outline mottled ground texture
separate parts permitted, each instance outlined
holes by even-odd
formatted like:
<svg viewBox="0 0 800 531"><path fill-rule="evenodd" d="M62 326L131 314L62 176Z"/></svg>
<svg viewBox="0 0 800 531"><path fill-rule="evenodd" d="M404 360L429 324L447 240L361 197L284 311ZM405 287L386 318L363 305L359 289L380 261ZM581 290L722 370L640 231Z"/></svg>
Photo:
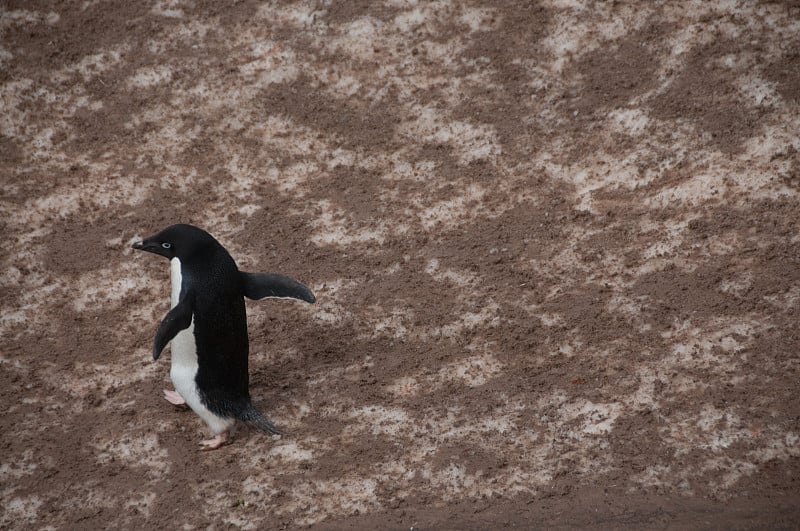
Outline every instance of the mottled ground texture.
<svg viewBox="0 0 800 531"><path fill-rule="evenodd" d="M198 0L41 2L2 0L0 11L0 305L0 528L164 527L483 528L538 526L651 527L796 527L800 521L800 29L798 2L602 2L555 0L537 2L373 1L221 2ZM169 308L167 261L130 250L130 243L176 221L202 225L228 247L243 269L289 273L315 289L317 305L275 300L249 302L252 396L287 435L276 439L240 426L229 446L202 453L196 443L207 434L199 418L164 401L170 353L153 363L149 349L158 321Z"/></svg>

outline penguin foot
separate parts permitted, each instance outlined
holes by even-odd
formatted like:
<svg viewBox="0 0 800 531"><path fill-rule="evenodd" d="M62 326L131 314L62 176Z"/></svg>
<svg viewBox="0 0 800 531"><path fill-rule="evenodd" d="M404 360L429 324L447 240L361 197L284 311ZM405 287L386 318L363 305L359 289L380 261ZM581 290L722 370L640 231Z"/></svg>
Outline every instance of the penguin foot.
<svg viewBox="0 0 800 531"><path fill-rule="evenodd" d="M175 391L166 390L163 390L164 398L172 404L177 406L186 405L185 401L181 395Z"/></svg>
<svg viewBox="0 0 800 531"><path fill-rule="evenodd" d="M228 432L224 431L214 437L215 438L203 440L199 443L203 450L211 450L216 449L223 445L227 441L228 437Z"/></svg>

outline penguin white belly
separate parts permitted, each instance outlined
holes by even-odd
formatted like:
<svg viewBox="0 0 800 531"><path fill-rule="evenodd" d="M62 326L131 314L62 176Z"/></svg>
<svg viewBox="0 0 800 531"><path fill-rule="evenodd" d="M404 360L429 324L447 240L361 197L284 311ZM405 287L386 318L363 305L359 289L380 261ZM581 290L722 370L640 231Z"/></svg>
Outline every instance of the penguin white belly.
<svg viewBox="0 0 800 531"><path fill-rule="evenodd" d="M196 377L198 369L198 361L196 345L194 334L194 316L188 328L178 333L171 343L171 363L170 376L176 390L181 396L189 407L205 421L216 435L230 428L235 423L234 419L222 418L207 409L201 400L196 383ZM172 258L171 263L171 306L175 307L178 302L182 284L181 265L178 258Z"/></svg>

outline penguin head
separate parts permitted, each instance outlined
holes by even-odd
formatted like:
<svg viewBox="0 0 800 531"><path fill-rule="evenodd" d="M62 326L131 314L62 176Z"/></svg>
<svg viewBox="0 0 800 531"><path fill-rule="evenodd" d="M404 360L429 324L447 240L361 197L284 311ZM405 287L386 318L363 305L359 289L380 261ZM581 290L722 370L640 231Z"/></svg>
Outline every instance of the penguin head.
<svg viewBox="0 0 800 531"><path fill-rule="evenodd" d="M210 250L219 245L215 239L205 231L191 225L183 224L175 224L143 240L132 245L134 249L146 251L163 256L170 260L174 258L184 259Z"/></svg>

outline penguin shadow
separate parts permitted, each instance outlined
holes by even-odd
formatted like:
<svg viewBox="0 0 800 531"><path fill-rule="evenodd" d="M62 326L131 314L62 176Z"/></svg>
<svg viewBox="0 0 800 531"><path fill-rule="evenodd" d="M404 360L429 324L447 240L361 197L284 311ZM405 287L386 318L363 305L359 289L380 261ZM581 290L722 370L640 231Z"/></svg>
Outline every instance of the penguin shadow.
<svg viewBox="0 0 800 531"><path fill-rule="evenodd" d="M267 306L263 311L268 314L250 324L251 350L251 394L259 406L275 415L285 438L301 438L309 436L338 437L347 427L347 420L334 412L357 405L389 401L381 389L387 382L377 376L383 366L400 367L409 349L409 342L380 337L368 337L357 323L350 319L332 326L315 315L315 307L281 306ZM316 292L324 307L326 295L324 289Z"/></svg>

